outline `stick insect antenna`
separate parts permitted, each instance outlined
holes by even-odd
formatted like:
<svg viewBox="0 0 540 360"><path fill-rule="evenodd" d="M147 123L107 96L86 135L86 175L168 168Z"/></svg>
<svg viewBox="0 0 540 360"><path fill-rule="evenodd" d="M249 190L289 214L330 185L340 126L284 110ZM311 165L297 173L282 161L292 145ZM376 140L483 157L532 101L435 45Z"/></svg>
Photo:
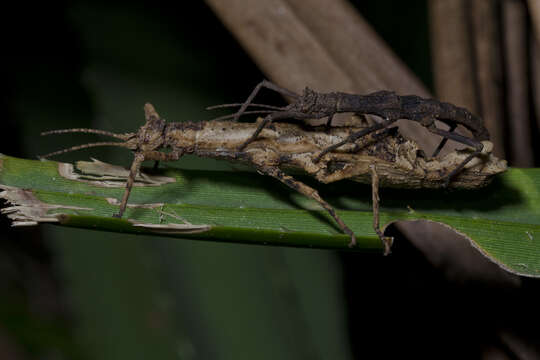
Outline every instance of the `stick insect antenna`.
<svg viewBox="0 0 540 360"><path fill-rule="evenodd" d="M260 114L275 113L275 111L271 110L258 110L256 111L246 111L241 114ZM228 119L235 118L237 114L229 114L231 115L227 115L212 119L212 121L219 121Z"/></svg>
<svg viewBox="0 0 540 360"><path fill-rule="evenodd" d="M244 103L232 103L228 104L223 104L211 106L207 107L206 110L211 110L223 108L238 107L244 105ZM258 107L266 109L279 110L283 110L283 107L269 105L263 104L258 104L250 103L249 106L256 107Z"/></svg>
<svg viewBox="0 0 540 360"><path fill-rule="evenodd" d="M92 129L84 128L73 128L71 129L66 129L54 130L46 131L41 133L42 136L54 134L73 133L77 132L80 133L90 133L108 136L124 140L133 134L118 134L103 130Z"/></svg>
<svg viewBox="0 0 540 360"><path fill-rule="evenodd" d="M57 151L40 156L38 157L44 159L45 159L49 157L61 154L78 150L93 147L107 146L128 147L127 143L113 142L98 142L94 143L91 143L80 145L75 146L65 149Z"/></svg>

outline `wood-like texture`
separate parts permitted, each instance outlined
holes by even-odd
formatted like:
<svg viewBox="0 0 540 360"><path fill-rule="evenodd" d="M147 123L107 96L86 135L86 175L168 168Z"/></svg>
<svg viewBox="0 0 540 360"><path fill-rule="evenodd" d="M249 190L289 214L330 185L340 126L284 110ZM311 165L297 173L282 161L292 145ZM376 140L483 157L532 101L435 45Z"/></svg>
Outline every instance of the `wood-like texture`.
<svg viewBox="0 0 540 360"><path fill-rule="evenodd" d="M441 100L451 102L467 108L475 113L479 110L476 95L475 75L471 56L470 19L467 13L467 6L468 0L431 0L429 4L433 66L435 85L437 95Z"/></svg>
<svg viewBox="0 0 540 360"><path fill-rule="evenodd" d="M476 101L479 107L478 114L482 117L485 126L490 133L491 139L494 145L494 154L499 157L504 158L504 125L503 77L500 43L500 30L497 14L497 0L476 0L470 2L472 21L474 53L472 53L476 84Z"/></svg>
<svg viewBox="0 0 540 360"><path fill-rule="evenodd" d="M540 39L540 1L536 0L528 0L527 4L528 4L529 15L530 15L532 21L532 25L536 35L536 39Z"/></svg>
<svg viewBox="0 0 540 360"><path fill-rule="evenodd" d="M505 69L507 76L506 80L507 88L507 105L509 115L510 143L511 151L509 161L514 166L527 167L533 165L533 158L531 148L530 118L528 97L529 93L528 89L529 79L527 56L526 9L523 3L517 0L508 0L503 3L504 43L506 59Z"/></svg>
<svg viewBox="0 0 540 360"><path fill-rule="evenodd" d="M441 99L466 107L483 118L485 126L489 130L494 147L494 153L503 158L505 153L504 125L505 103L503 99L503 70L501 61L500 28L500 23L497 11L499 3L495 0L477 0L473 1L459 0L433 0L429 1L432 40L431 45L433 58L436 92Z"/></svg>
<svg viewBox="0 0 540 360"><path fill-rule="evenodd" d="M534 35L530 37L530 50L531 60L532 82L532 86L533 94L532 99L534 102L536 113L536 120L538 128L540 128L540 111L540 1L534 0L529 0L528 3L532 26L534 30Z"/></svg>

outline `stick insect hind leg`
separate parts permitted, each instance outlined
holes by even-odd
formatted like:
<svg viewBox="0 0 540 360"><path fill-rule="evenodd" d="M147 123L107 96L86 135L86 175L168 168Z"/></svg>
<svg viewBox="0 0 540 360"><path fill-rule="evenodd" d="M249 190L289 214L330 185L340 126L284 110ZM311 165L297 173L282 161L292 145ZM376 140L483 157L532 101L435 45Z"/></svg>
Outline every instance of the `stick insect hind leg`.
<svg viewBox="0 0 540 360"><path fill-rule="evenodd" d="M389 237L384 235L380 228L379 217L379 208L380 204L379 191L379 177L376 170L376 166L373 162L369 167L371 175L372 193L373 228L383 245L384 249L384 255L389 255L391 252L391 247L393 243L393 237ZM323 183L327 183L349 178L356 174L345 171L342 169L333 172L327 176L321 174L317 179ZM388 131L380 134L375 134L374 138L387 135ZM364 170L358 169L358 174L364 173Z"/></svg>
<svg viewBox="0 0 540 360"><path fill-rule="evenodd" d="M372 196L373 218L373 228L378 236L381 240L384 246L384 255L389 255L391 252L391 248L393 241L393 237L384 236L384 235L380 228L379 219L379 210L380 200L378 191L379 187L379 178L377 173L375 163L370 165L372 188Z"/></svg>
<svg viewBox="0 0 540 360"><path fill-rule="evenodd" d="M467 137L456 133L444 130L438 128L433 124L427 127L430 132L471 147L476 150L464 159L458 166L448 173L443 176L444 182L444 186L447 187L453 177L457 174L474 158L481 154L484 149L484 146L482 142Z"/></svg>
<svg viewBox="0 0 540 360"><path fill-rule="evenodd" d="M286 174L276 166L269 166L254 161L255 166L260 173L271 176L280 181L284 184L304 195L318 202L333 218L338 224L344 233L352 237L348 247L352 247L356 246L356 238L353 232L337 214L334 208L323 199L321 197L316 190Z"/></svg>
<svg viewBox="0 0 540 360"><path fill-rule="evenodd" d="M448 137L444 137L441 141L437 147L434 151L431 157L433 158L437 156L444 147L446 144L448 140ZM450 133L451 133L457 128L457 124L451 124L448 130L446 130Z"/></svg>

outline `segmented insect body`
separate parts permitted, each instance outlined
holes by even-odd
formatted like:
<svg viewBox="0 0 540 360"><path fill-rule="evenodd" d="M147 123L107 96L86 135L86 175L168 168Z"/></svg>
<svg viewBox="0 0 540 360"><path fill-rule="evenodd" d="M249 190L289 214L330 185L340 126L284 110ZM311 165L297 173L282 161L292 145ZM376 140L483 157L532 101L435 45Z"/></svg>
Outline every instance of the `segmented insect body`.
<svg viewBox="0 0 540 360"><path fill-rule="evenodd" d="M301 96L268 81L264 81L256 86L246 101L241 104L226 104L210 107L208 109L236 106L240 105L239 111L235 114L221 118L233 117L236 121L243 113L268 113L249 139L241 145L240 149L256 139L264 127L276 120L288 118L299 119L328 118L327 125L331 124L333 116L338 113L353 113L367 115L375 115L381 117L382 121L353 133L340 141L329 145L320 152L315 160L320 160L324 154L331 152L347 143L354 142L370 133L389 126L399 119L408 119L419 123L433 133L443 137L442 141L432 156L437 156L448 139L464 144L476 150L447 173L445 185L449 185L451 178L461 171L470 160L482 153L483 147L482 141L489 140L489 134L481 119L465 109L452 104L424 98L414 95L399 96L395 92L387 91L381 91L365 95L348 94L340 92L320 93L306 88ZM279 107L251 103L263 86L291 98L293 102L287 106ZM472 133L472 138L467 137L453 132L458 125L462 125ZM436 125L434 120L438 120L450 126L448 130L440 129ZM251 105L269 109L257 111L245 111Z"/></svg>
<svg viewBox="0 0 540 360"><path fill-rule="evenodd" d="M454 152L439 160L425 158L415 143L400 136L396 128L388 128L368 134L357 143L348 143L323 155L317 162L314 155L323 149L359 131L359 128L351 127L332 128L328 132L323 129L304 129L300 124L275 123L263 129L257 139L241 150L238 149L253 133L258 124L222 121L166 123L150 104L145 104L146 123L137 133L115 134L93 129L73 129L49 131L43 134L74 132L90 132L117 137L124 142L107 142L82 145L45 155L47 157L61 153L94 146L116 146L128 148L134 152L134 157L117 217L121 217L125 211L134 180L144 160L168 161L177 160L184 154L188 154L247 163L256 168L259 173L271 176L293 189L318 202L334 219L343 231L351 237L351 245L355 244L355 235L342 220L331 205L321 198L317 191L286 173L288 169L301 170L324 183L347 179L373 184L374 228L383 241L388 253L392 239L384 237L378 226L378 183L385 186L421 188L422 187L435 188L444 186L443 174L469 155L471 151ZM458 174L452 183L451 187L472 188L485 185L494 174L505 170L506 164L490 154L491 143L485 141L484 154L474 162L469 162L465 171ZM161 149L169 149L168 153L160 152Z"/></svg>
<svg viewBox="0 0 540 360"><path fill-rule="evenodd" d="M413 95L407 95L401 96L391 91L381 91L365 95L356 95L338 92L326 94L320 94L306 88L302 97L312 98L316 108L320 107L319 103L325 104L330 98L335 104L335 113L349 112L376 115L384 119L406 119L415 121L428 128L434 125L434 120L439 120L450 126L461 125L471 131L474 139L480 141L489 140L489 134L481 119L465 109L446 102L442 102L434 99L428 99Z"/></svg>

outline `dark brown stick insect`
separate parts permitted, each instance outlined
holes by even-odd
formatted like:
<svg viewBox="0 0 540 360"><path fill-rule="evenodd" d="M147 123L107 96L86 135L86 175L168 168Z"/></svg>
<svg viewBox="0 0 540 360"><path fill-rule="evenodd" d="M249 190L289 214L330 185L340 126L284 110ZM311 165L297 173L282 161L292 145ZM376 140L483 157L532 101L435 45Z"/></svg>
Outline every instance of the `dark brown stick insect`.
<svg viewBox="0 0 540 360"><path fill-rule="evenodd" d="M252 135L254 131L260 124L225 121L187 122L167 123L157 113L152 105L145 104L146 123L135 133L119 134L93 129L72 129L48 131L42 135L79 132L99 134L119 138L122 142L105 142L86 144L44 155L43 158L80 149L99 146L115 146L128 148L135 153L118 213L113 216L123 217L135 178L144 160L167 161L178 160L183 154L194 154L199 156L243 162L252 165L259 173L273 177L291 188L316 201L331 215L343 232L351 237L351 247L356 244L355 234L342 220L331 205L324 200L315 189L297 180L284 171L288 169L301 170L324 184L344 179L372 184L374 219L373 227L385 246L385 253L389 252L392 239L384 236L379 227L378 212L378 185L414 188L433 188L442 187L444 181L440 174L469 156L470 151L450 153L442 160L432 160L423 157L416 144L400 136L396 128L388 128L362 136L358 143L347 143L324 154L319 161L314 161L314 155L331 145L339 142L360 131L359 127L338 127L327 130L314 128L306 129L301 124L275 123L262 129L256 139L238 150ZM498 160L489 153L490 143L485 141L484 153L480 158L468 163L464 171L457 175L451 187L472 188L479 187L487 183L491 176L505 170L505 163ZM158 150L168 149L167 154Z"/></svg>
<svg viewBox="0 0 540 360"><path fill-rule="evenodd" d="M319 161L324 155L342 146L347 143L351 143L373 132L389 126L400 119L407 119L417 122L433 133L444 137L432 156L436 157L449 139L471 147L476 150L472 153L445 176L447 186L452 178L464 168L467 163L477 156L482 153L483 146L482 141L489 140L489 134L481 119L465 109L452 104L424 98L414 95L400 96L391 91L380 91L365 95L358 95L339 92L321 93L312 90L306 87L302 96L268 81L264 80L256 86L245 102L241 104L226 104L209 107L211 109L236 106L240 106L239 111L235 114L218 118L216 120L231 118L237 120L242 114L257 113L268 113L249 139L241 145L240 150L256 139L264 127L273 121L287 118L300 120L305 119L318 119L328 117L327 126L330 127L334 115L338 113L353 113L365 115L375 115L382 118L380 122L351 134L346 138L323 149L314 160ZM268 88L292 99L292 103L286 106L278 107L251 103L255 97L262 88ZM467 137L453 132L459 124L472 133L472 138ZM434 120L438 120L450 126L448 130L438 129ZM268 109L256 111L245 111L250 106L256 106Z"/></svg>

